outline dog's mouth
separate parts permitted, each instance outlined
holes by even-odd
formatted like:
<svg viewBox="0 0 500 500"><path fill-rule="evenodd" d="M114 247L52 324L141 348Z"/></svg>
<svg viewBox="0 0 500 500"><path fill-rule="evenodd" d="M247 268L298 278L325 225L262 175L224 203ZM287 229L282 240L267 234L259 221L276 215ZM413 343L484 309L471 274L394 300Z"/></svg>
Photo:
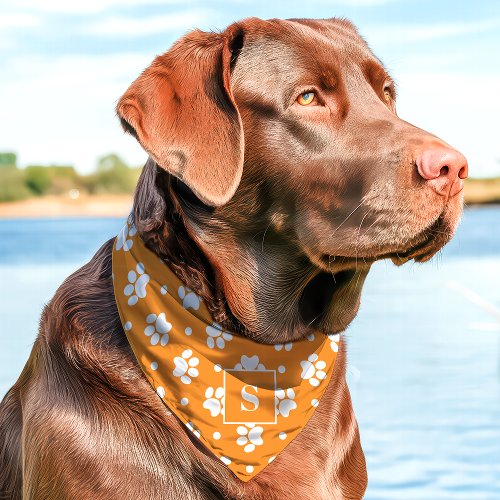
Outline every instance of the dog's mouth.
<svg viewBox="0 0 500 500"><path fill-rule="evenodd" d="M369 253L352 256L335 256L324 254L315 262L323 269L326 270L336 269L337 271L352 268L357 268L359 264L370 265L379 260L390 259L395 265L401 265L411 260L418 262L425 262L434 256L453 236L453 232L449 227L444 214L442 214L424 230L403 245L398 248L380 252L375 249L373 253Z"/></svg>
<svg viewBox="0 0 500 500"><path fill-rule="evenodd" d="M400 251L387 252L377 256L375 260L390 259L396 265L401 265L411 260L418 262L425 262L431 259L445 244L449 242L453 235L453 230L451 230L444 214L441 214L439 217Z"/></svg>

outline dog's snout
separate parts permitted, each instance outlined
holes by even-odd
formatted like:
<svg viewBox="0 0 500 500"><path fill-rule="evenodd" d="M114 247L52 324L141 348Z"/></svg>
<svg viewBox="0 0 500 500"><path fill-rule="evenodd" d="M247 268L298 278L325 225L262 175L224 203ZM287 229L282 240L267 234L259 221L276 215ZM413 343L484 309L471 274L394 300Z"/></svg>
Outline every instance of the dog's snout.
<svg viewBox="0 0 500 500"><path fill-rule="evenodd" d="M417 156L416 161L418 172L422 178L426 180L429 187L430 187L439 194L451 197L463 190L464 180L468 175L468 164L466 158L459 151L443 145L444 146L435 146L426 148Z"/></svg>

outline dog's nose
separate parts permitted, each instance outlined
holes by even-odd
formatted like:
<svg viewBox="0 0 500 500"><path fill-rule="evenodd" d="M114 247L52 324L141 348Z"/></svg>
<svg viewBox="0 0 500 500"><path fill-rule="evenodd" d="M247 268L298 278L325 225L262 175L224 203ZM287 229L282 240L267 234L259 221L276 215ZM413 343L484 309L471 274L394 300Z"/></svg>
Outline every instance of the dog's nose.
<svg viewBox="0 0 500 500"><path fill-rule="evenodd" d="M451 197L463 190L464 180L468 175L468 164L466 159L461 153L456 150L446 146L434 146L424 150L417 156L416 163L418 171L421 177L426 180L428 185L439 194Z"/></svg>

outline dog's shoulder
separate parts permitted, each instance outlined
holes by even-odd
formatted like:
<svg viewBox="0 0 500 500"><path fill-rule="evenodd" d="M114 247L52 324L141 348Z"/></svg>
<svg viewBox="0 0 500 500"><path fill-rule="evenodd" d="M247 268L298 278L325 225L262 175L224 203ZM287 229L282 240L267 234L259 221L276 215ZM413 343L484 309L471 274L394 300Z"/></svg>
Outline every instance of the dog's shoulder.
<svg viewBox="0 0 500 500"><path fill-rule="evenodd" d="M41 348L52 361L58 360L68 367L57 372L73 372L75 376L82 377L96 385L109 383L109 377L126 380L130 377L140 377L141 373L122 327L114 296L112 270L112 254L114 239L109 239L96 253L89 262L69 276L61 285L50 302L45 306L40 321L40 327L37 342ZM116 388L122 385L116 380Z"/></svg>
<svg viewBox="0 0 500 500"><path fill-rule="evenodd" d="M48 343L68 340L68 333L80 333L91 330L97 334L102 333L118 321L118 315L114 301L112 279L112 254L113 238L104 244L91 259L90 261L72 274L60 285L51 301L46 305L42 314L40 325L40 333ZM64 338L60 339L61 334Z"/></svg>

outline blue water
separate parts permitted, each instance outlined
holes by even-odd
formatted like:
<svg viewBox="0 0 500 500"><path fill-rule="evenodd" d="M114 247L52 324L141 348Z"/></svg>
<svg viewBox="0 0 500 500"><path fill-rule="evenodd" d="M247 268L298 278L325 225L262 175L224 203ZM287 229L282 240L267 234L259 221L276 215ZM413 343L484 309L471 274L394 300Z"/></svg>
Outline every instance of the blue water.
<svg viewBox="0 0 500 500"><path fill-rule="evenodd" d="M433 500L460 499L500 500L500 206L467 209L454 241L432 262L422 265L410 263L398 269L388 262L376 263L367 280L359 314L346 333L349 350L348 378L361 431L361 437L368 464L369 482L366 498L376 500L398 499ZM118 219L76 219L0 221L0 397L17 378L30 352L41 308L66 276L87 261L106 239L116 234L123 221Z"/></svg>

